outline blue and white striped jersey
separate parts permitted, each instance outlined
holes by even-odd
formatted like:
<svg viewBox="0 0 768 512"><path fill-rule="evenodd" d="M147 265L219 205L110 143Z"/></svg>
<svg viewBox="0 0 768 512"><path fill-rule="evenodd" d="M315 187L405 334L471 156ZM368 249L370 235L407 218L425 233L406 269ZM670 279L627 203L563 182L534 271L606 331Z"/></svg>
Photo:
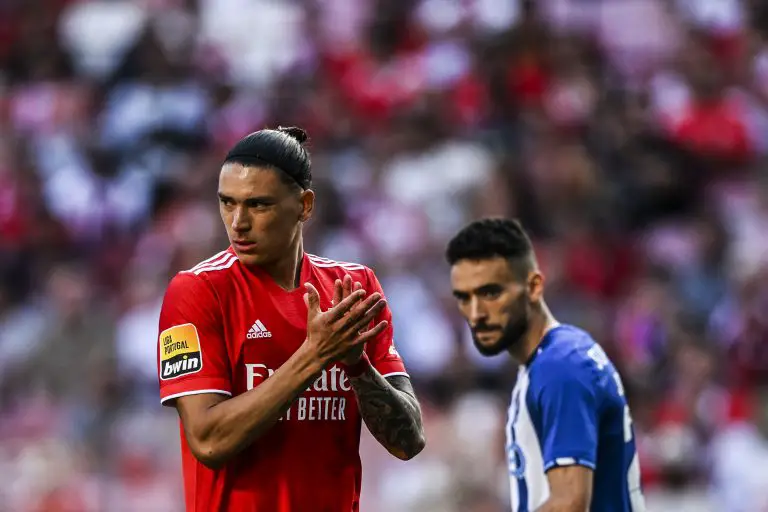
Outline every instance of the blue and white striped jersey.
<svg viewBox="0 0 768 512"><path fill-rule="evenodd" d="M640 486L640 471L630 413L619 374L602 349L585 331L569 325L559 325L548 332L532 357L520 370L509 408L506 432L512 507L513 512L533 512L548 499L549 489L546 472L555 466L582 465L594 470L591 512L644 512L645 508Z"/></svg>

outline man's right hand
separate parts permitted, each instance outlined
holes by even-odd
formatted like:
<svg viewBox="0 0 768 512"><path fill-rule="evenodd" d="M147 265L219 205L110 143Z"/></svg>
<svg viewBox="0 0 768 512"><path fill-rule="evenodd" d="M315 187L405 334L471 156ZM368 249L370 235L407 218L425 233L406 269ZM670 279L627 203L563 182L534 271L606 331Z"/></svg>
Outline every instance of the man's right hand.
<svg viewBox="0 0 768 512"><path fill-rule="evenodd" d="M312 284L306 283L307 292L304 297L308 308L307 343L320 360L327 364L335 362L343 358L347 353L373 339L387 327L387 321L382 321L364 331L384 308L387 304L380 293L374 293L367 297L364 290L358 289L326 311L321 311L319 294Z"/></svg>

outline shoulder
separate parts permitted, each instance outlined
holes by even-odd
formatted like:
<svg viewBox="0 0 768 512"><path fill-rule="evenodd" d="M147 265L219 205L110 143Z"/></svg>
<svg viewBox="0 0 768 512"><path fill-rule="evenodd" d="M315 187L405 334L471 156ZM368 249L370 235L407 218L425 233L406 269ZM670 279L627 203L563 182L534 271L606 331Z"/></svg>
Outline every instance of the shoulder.
<svg viewBox="0 0 768 512"><path fill-rule="evenodd" d="M177 276L197 276L213 274L227 274L227 271L232 268L239 261L236 255L229 248L216 254L198 263L192 267L178 273Z"/></svg>
<svg viewBox="0 0 768 512"><path fill-rule="evenodd" d="M368 267L362 264L358 263L334 260L307 253L307 258L315 273L319 275L333 279L340 278L348 273L353 279L367 282L373 275L373 271Z"/></svg>
<svg viewBox="0 0 768 512"><path fill-rule="evenodd" d="M600 370L611 364L603 350L587 332L572 326L564 325L553 330L545 340L530 366L530 379L532 391L555 390L576 385L592 389L597 389L600 379Z"/></svg>
<svg viewBox="0 0 768 512"><path fill-rule="evenodd" d="M229 250L224 250L206 259L187 269L180 271L171 279L166 292L166 297L182 294L188 294L211 293L213 290L213 281L217 279L227 279L238 260L237 256Z"/></svg>

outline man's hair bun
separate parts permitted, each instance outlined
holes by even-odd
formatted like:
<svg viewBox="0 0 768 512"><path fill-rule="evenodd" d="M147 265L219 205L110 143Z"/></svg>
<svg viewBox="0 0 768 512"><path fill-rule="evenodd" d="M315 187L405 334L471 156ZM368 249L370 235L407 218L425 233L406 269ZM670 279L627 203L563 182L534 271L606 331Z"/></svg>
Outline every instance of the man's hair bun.
<svg viewBox="0 0 768 512"><path fill-rule="evenodd" d="M276 128L278 132L284 133L289 136L296 140L301 144L307 141L308 137L307 132L303 129L299 127L280 127Z"/></svg>

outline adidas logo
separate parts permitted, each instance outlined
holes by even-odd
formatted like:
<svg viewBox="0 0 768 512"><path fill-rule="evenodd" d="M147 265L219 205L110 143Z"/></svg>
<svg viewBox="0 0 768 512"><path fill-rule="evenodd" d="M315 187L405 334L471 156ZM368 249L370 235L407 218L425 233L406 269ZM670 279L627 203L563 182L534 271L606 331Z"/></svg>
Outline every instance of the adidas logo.
<svg viewBox="0 0 768 512"><path fill-rule="evenodd" d="M247 334L247 339L267 338L272 337L272 333L268 330L260 320L257 320L250 328Z"/></svg>

